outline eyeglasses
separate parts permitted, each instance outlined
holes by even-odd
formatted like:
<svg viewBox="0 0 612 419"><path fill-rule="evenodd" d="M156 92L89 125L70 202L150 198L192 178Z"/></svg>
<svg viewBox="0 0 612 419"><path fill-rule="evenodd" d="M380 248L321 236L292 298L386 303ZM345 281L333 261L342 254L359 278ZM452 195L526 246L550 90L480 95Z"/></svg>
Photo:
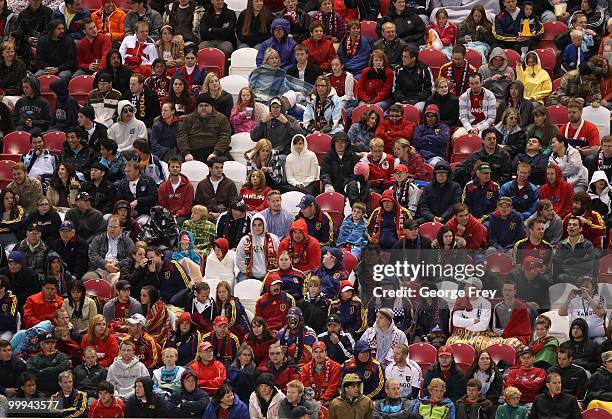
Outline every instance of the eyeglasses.
<svg viewBox="0 0 612 419"><path fill-rule="evenodd" d="M122 113L133 113L134 111L134 109L132 108L124 108L122 111Z"/></svg>

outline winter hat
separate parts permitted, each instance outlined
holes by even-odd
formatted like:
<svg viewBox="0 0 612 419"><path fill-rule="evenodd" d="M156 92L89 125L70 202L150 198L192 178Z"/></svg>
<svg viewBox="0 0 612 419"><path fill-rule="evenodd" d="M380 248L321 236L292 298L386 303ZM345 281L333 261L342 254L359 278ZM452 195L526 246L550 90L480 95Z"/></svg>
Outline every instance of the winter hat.
<svg viewBox="0 0 612 419"><path fill-rule="evenodd" d="M391 323L393 322L394 313L393 312L390 308L382 308L378 310L378 314L379 313L382 315Z"/></svg>
<svg viewBox="0 0 612 419"><path fill-rule="evenodd" d="M204 103L208 104L214 107L214 105L215 99L210 96L211 95L207 93L203 93L198 95L196 101L197 105Z"/></svg>
<svg viewBox="0 0 612 419"><path fill-rule="evenodd" d="M219 238L215 240L214 240L213 244L218 246L221 250L223 255L227 254L227 253L229 249L229 244L227 239L223 238Z"/></svg>
<svg viewBox="0 0 612 419"><path fill-rule="evenodd" d="M90 120L93 121L95 120L95 113L93 107L89 105L85 105L78 111Z"/></svg>
<svg viewBox="0 0 612 419"><path fill-rule="evenodd" d="M355 342L353 354L354 354L355 358L361 353L370 353L371 351L370 345L365 341L363 340L357 340L359 341Z"/></svg>
<svg viewBox="0 0 612 419"><path fill-rule="evenodd" d="M296 105L297 101L297 95L295 91L289 90L282 95L282 97L286 98L291 106L292 107Z"/></svg>
<svg viewBox="0 0 612 419"><path fill-rule="evenodd" d="M395 200L393 196L393 191L390 189L386 189L383 193L381 197L380 202L381 204L386 201L392 202L395 203Z"/></svg>
<svg viewBox="0 0 612 419"><path fill-rule="evenodd" d="M256 386L258 386L262 384L268 385L270 388L274 388L275 386L274 382L274 378L272 374L267 372L259 375L256 381Z"/></svg>
<svg viewBox="0 0 612 419"><path fill-rule="evenodd" d="M344 255L343 251L341 249L334 247L329 246L325 246L322 250L322 254L324 255L328 252L335 258L337 262L342 262Z"/></svg>
<svg viewBox="0 0 612 419"><path fill-rule="evenodd" d="M353 286L349 280L342 280L340 283L340 292L345 292L351 290L355 291Z"/></svg>
<svg viewBox="0 0 612 419"><path fill-rule="evenodd" d="M8 256L8 262L13 262L22 265L24 264L24 255L22 252L18 251L11 251L9 255Z"/></svg>
<svg viewBox="0 0 612 419"><path fill-rule="evenodd" d="M368 181L370 172L369 165L368 163L364 162L360 162L355 165L354 170L354 175L359 176L357 175L362 175L366 181Z"/></svg>
<svg viewBox="0 0 612 419"><path fill-rule="evenodd" d="M178 321L178 323L186 322L193 323L192 320L191 314L187 312L183 312L179 318Z"/></svg>
<svg viewBox="0 0 612 419"><path fill-rule="evenodd" d="M354 373L350 373L345 375L342 382L342 386L343 388L351 384L356 383L361 383L362 381L360 377L356 374ZM359 341L362 342L364 341Z"/></svg>

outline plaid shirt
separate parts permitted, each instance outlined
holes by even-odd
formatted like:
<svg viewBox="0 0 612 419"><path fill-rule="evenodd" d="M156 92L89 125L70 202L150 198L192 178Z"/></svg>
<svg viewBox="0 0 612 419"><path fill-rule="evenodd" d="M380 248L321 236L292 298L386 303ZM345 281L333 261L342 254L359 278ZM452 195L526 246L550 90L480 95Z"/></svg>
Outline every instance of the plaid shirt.
<svg viewBox="0 0 612 419"><path fill-rule="evenodd" d="M562 78L559 87L549 98L550 105L567 105L570 100L574 98L581 97L585 99L588 104L591 101L601 101L602 98L599 80L595 81L582 82L578 69L567 72ZM586 99L590 97L590 101Z"/></svg>
<svg viewBox="0 0 612 419"><path fill-rule="evenodd" d="M272 173L266 173L266 177L267 185L272 187L276 185L285 183L284 168L285 156L274 155L267 164L267 166L272 168ZM247 159L247 174L250 174L252 170L257 169L261 169L251 159Z"/></svg>
<svg viewBox="0 0 612 419"><path fill-rule="evenodd" d="M212 242L216 236L216 225L207 220L201 220L197 221L187 220L183 224L182 229L191 232L194 237L196 252L207 255L211 247Z"/></svg>

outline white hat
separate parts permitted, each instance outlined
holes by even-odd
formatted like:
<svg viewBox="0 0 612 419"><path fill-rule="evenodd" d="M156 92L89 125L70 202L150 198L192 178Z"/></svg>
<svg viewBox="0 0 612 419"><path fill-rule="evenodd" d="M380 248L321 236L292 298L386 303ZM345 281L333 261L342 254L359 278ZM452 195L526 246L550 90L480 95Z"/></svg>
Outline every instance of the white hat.
<svg viewBox="0 0 612 419"><path fill-rule="evenodd" d="M478 288L478 289L482 289L483 287L482 281L479 278L475 277L470 277L464 281L464 284L468 285L472 285Z"/></svg>
<svg viewBox="0 0 612 419"><path fill-rule="evenodd" d="M128 323L133 324L140 324L144 326L146 323L146 319L142 314L138 313L134 314L129 318L127 320Z"/></svg>

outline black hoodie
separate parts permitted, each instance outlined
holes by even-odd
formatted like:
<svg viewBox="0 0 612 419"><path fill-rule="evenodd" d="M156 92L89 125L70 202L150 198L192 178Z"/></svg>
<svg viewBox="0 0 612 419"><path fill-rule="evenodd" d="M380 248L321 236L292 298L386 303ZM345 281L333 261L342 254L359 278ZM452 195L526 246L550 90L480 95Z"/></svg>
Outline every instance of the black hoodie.
<svg viewBox="0 0 612 419"><path fill-rule="evenodd" d="M21 374L26 371L26 366L25 362L18 358L13 355L9 361L0 361L0 393L5 394L5 388L18 388L18 379Z"/></svg>
<svg viewBox="0 0 612 419"><path fill-rule="evenodd" d="M520 115L521 119L520 127L524 129L533 123L533 103L530 101L524 98L524 84L520 81L516 80L509 83L505 90L505 96L497 108L495 124L499 123L501 121L504 111L509 107L510 93L510 87L514 86L518 88L520 98L516 108Z"/></svg>
<svg viewBox="0 0 612 419"><path fill-rule="evenodd" d="M49 29L47 33L39 39L36 50L37 62L40 69L47 67L57 67L59 72L67 70L71 71L75 68L76 58L76 52L74 39L66 34L62 34L58 40L52 40L51 35L57 26L64 23L58 20L52 20L49 25Z"/></svg>
<svg viewBox="0 0 612 419"><path fill-rule="evenodd" d="M582 318L577 318L571 323L569 332L570 340L566 342L572 347L574 355L574 363L577 365L582 367L592 373L596 371L596 370L601 364L599 345L589 339L588 323ZM584 340L580 341L575 341L570 330L576 325L582 329Z"/></svg>
<svg viewBox="0 0 612 419"><path fill-rule="evenodd" d="M206 408L210 403L210 399L208 394L196 385L195 389L191 392L187 391L184 383L186 378L191 376L195 378L197 384L197 376L190 370L185 370L181 378L181 389L173 392L169 399L169 412L170 416L180 418L201 418Z"/></svg>
<svg viewBox="0 0 612 419"><path fill-rule="evenodd" d="M112 77L112 88L122 93L129 92L129 80L132 74L132 70L126 67L122 63L122 59L119 51L115 49L111 49L108 53L106 59L106 64L104 68L96 73L93 87L97 90L99 78L102 73L109 73ZM115 54L119 55L119 64L117 68L112 68L110 63L111 57Z"/></svg>
<svg viewBox="0 0 612 419"><path fill-rule="evenodd" d="M320 177L323 185L331 184L337 193L343 193L346 185L353 177L354 166L359 162L359 157L352 150L350 140L346 137L347 146L343 158L339 157L335 149L335 142L337 137L334 135L332 138L330 150L324 155L321 164Z"/></svg>
<svg viewBox="0 0 612 419"><path fill-rule="evenodd" d="M590 377L587 388L588 388L587 394L584 401L584 406L586 406L593 400L600 400L606 402L612 402L612 373L605 366L600 366L594 374Z"/></svg>
<svg viewBox="0 0 612 419"><path fill-rule="evenodd" d="M137 398L135 394L129 397L126 403L125 417L140 418L164 418L168 417L168 404L163 396L160 395L153 392L153 380L149 376L145 376L135 379L135 386L139 381L143 385L146 399L146 403Z"/></svg>
<svg viewBox="0 0 612 419"><path fill-rule="evenodd" d="M40 85L37 79L32 76L26 76L33 91L33 97L23 96L17 101L13 110L13 124L16 130L28 130L32 129L25 126L25 122L28 118L32 120L32 127L39 127L43 132L48 129L51 119L51 115L49 102L40 95Z"/></svg>
<svg viewBox="0 0 612 419"><path fill-rule="evenodd" d="M67 81L63 79L59 79L52 82L50 86L51 91L56 94L57 99L56 104L56 109L51 129L63 131L71 127L77 126L78 122L78 116L79 106L76 100L69 95L68 85Z"/></svg>
<svg viewBox="0 0 612 419"><path fill-rule="evenodd" d="M434 104L438 106L440 114L440 121L450 127L454 127L459 126L459 105L458 98L452 95L450 92L443 96L435 92L425 101L425 109L429 104Z"/></svg>
<svg viewBox="0 0 612 419"><path fill-rule="evenodd" d="M440 161L435 166L433 179L431 183L425 187L419 201L417 212L417 218L421 218L426 221L432 221L434 217L441 217L445 222L452 217L452 206L461 201L462 190L460 185L452 180L452 172L449 163L445 161ZM446 171L448 174L448 180L443 185L437 182L435 174L438 171Z"/></svg>

